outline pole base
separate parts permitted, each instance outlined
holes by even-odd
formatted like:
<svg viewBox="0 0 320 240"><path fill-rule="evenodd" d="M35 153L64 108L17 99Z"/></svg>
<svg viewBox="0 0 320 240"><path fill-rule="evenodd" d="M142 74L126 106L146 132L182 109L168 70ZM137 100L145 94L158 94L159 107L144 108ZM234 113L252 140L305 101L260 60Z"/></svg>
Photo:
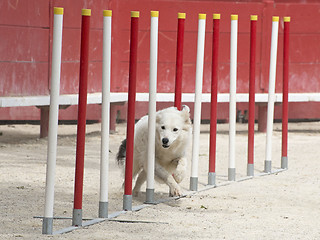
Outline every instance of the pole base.
<svg viewBox="0 0 320 240"><path fill-rule="evenodd" d="M99 218L106 218L107 220L108 216L108 202L99 202Z"/></svg>
<svg viewBox="0 0 320 240"><path fill-rule="evenodd" d="M247 164L247 176L254 176L254 164Z"/></svg>
<svg viewBox="0 0 320 240"><path fill-rule="evenodd" d="M73 209L73 215L72 222L72 226L82 226L82 209Z"/></svg>
<svg viewBox="0 0 320 240"><path fill-rule="evenodd" d="M228 181L235 181L236 179L236 169L234 168L228 168Z"/></svg>
<svg viewBox="0 0 320 240"><path fill-rule="evenodd" d="M288 157L284 157L284 155L281 159L281 168L284 169L288 169Z"/></svg>
<svg viewBox="0 0 320 240"><path fill-rule="evenodd" d="M271 165L272 165L270 160L265 160L265 165L264 172L267 173L271 173Z"/></svg>
<svg viewBox="0 0 320 240"><path fill-rule="evenodd" d="M146 199L145 203L148 204L155 204L154 197L154 189L146 189Z"/></svg>
<svg viewBox="0 0 320 240"><path fill-rule="evenodd" d="M132 195L123 195L123 210L128 211L132 211Z"/></svg>
<svg viewBox="0 0 320 240"><path fill-rule="evenodd" d="M209 172L208 175L208 185L214 185L215 187L216 183L216 173L214 172Z"/></svg>
<svg viewBox="0 0 320 240"><path fill-rule="evenodd" d="M42 234L46 234L51 235L53 234L53 218L48 218L44 217L43 220L42 230Z"/></svg>
<svg viewBox="0 0 320 240"><path fill-rule="evenodd" d="M197 191L198 189L198 177L190 177L190 190L193 191Z"/></svg>

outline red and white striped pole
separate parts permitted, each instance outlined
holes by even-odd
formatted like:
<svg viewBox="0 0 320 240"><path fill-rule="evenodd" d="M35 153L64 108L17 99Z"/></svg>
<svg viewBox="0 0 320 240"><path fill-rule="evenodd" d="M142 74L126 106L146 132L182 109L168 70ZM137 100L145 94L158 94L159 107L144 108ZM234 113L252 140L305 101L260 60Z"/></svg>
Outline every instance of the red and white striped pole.
<svg viewBox="0 0 320 240"><path fill-rule="evenodd" d="M89 46L90 24L91 9L82 9L81 41L80 64L79 90L78 111L77 137L76 158L75 180L74 197L74 203L72 223L73 226L82 226L82 208L83 186L84 164L85 144L86 122L87 95L88 64L89 62Z"/></svg>
<svg viewBox="0 0 320 240"><path fill-rule="evenodd" d="M135 115L136 88L137 59L138 43L138 33L139 15L139 11L131 11L131 25L130 48L129 73L128 113L127 116L127 134L126 153L125 176L125 189L123 199L123 209L127 211L132 211L132 175L133 163L134 141Z"/></svg>
<svg viewBox="0 0 320 240"><path fill-rule="evenodd" d="M208 185L216 185L215 181L216 177L216 143L217 121L217 105L218 83L218 58L219 40L219 36L220 14L213 14L213 29L212 52L212 71L211 94L211 101L210 134L210 138L209 161Z"/></svg>
<svg viewBox="0 0 320 240"><path fill-rule="evenodd" d="M290 21L290 17L284 17L284 34L283 55L283 85L282 118L282 149L281 168L283 169L287 169L288 167L288 157L287 153L288 141L288 96L289 64L289 41Z"/></svg>
<svg viewBox="0 0 320 240"><path fill-rule="evenodd" d="M178 13L178 24L177 45L176 66L176 70L175 91L175 99L174 106L179 110L181 110L182 106L181 102L182 90L182 82L183 62L183 52L184 34L185 22L186 14L184 13Z"/></svg>
<svg viewBox="0 0 320 240"><path fill-rule="evenodd" d="M247 172L247 176L254 176L254 136L255 114L255 68L256 60L255 62L256 56L256 25L258 17L257 15L251 15L250 39L250 54L249 87L249 107L248 130L248 157Z"/></svg>

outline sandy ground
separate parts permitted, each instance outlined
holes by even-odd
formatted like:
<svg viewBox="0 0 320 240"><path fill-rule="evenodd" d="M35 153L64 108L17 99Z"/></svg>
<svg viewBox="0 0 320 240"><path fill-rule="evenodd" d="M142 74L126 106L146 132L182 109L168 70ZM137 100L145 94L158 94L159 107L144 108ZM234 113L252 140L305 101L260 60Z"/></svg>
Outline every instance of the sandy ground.
<svg viewBox="0 0 320 240"><path fill-rule="evenodd" d="M31 125L0 125L0 239L205 239L320 239L320 168L319 157L320 121L310 123L289 123L289 170L276 174L264 176L242 181L200 192L178 200L172 200L155 206L151 205L137 212L128 212L119 216L112 221L107 221L68 233L54 236L41 235L42 220L34 217L44 215L44 202L47 149L47 139L38 139L39 126ZM64 217L72 217L76 136L76 125L60 125L59 130L55 193L55 216ZM99 197L100 124L87 125L83 214L84 218L97 218ZM119 124L116 134L111 135L109 213L122 211L122 182L121 171L115 163L115 155L120 142L125 136L125 124ZM222 185L227 183L228 141L228 124L218 124L217 169L217 182ZM237 124L236 164L237 180L246 176L247 135L247 124ZM199 189L204 189L207 182L209 129L209 125L202 125L199 170ZM256 133L255 138L255 175L259 174L263 171L265 154L265 133ZM281 124L274 124L272 167L276 169L280 167L281 143ZM164 185L156 184L156 199L168 198L168 188ZM71 220L54 220L54 231L71 226ZM133 201L134 206L142 205L145 198L145 192ZM189 176L181 184L188 194Z"/></svg>

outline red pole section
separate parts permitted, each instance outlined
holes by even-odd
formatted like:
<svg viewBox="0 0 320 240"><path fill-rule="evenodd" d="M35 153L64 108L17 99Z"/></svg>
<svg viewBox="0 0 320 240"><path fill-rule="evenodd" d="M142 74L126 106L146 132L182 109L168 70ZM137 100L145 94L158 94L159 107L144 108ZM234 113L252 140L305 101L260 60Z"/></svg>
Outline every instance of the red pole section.
<svg viewBox="0 0 320 240"><path fill-rule="evenodd" d="M256 15L251 15L250 39L250 54L249 87L249 108L248 131L248 156L247 175L249 176L253 176L254 174L254 136L255 114L255 80L256 48L256 25L258 16Z"/></svg>
<svg viewBox="0 0 320 240"><path fill-rule="evenodd" d="M281 168L288 168L288 158L287 154L288 138L288 87L289 65L289 39L290 21L290 17L284 17L284 34L283 55L283 94L282 115L282 153Z"/></svg>
<svg viewBox="0 0 320 240"><path fill-rule="evenodd" d="M218 60L219 40L219 36L220 14L213 14L213 29L212 52L212 71L211 94L211 106L210 129L210 136L209 159L209 166L208 185L215 185L216 169L215 171L216 165L216 143L217 121L217 105L218 83Z"/></svg>
<svg viewBox="0 0 320 240"><path fill-rule="evenodd" d="M174 106L179 110L181 110L182 106L181 102L182 90L182 82L183 62L183 53L184 33L185 20L186 14L184 13L178 13L178 25L177 44L176 65L176 71L175 92L175 101Z"/></svg>
<svg viewBox="0 0 320 240"><path fill-rule="evenodd" d="M75 182L74 195L74 206L73 225L82 225L82 207L83 185L84 162L85 146L86 118L87 96L87 86L88 72L89 50L90 21L91 11L90 9L83 9L82 12L81 39L80 62L79 90L78 111L77 137L76 156Z"/></svg>
<svg viewBox="0 0 320 240"><path fill-rule="evenodd" d="M138 43L138 30L139 16L139 12L135 11L131 11L131 28L130 45L129 80L128 106L127 123L127 134L126 153L125 176L125 184L124 201L123 205L125 210L132 210L132 173L133 163L134 141L135 115L136 88L137 59Z"/></svg>

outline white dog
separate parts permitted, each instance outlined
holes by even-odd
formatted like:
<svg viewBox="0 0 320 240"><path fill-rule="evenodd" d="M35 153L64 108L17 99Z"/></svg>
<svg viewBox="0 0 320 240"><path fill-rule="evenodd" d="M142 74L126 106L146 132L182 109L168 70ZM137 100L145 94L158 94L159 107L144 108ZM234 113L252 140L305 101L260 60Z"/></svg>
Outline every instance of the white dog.
<svg viewBox="0 0 320 240"><path fill-rule="evenodd" d="M167 108L156 113L156 128L155 151L155 172L156 180L162 183L166 183L170 189L169 196L181 196L182 192L179 184L185 176L187 164L186 153L191 139L192 127L190 117L190 110L188 106L184 106L181 112L174 107ZM146 181L147 171L148 121L148 116L144 116L135 125L134 151L133 166L133 179L138 175L132 195L137 196L143 183ZM118 164L123 166L125 162L126 140L124 140L119 149L117 156Z"/></svg>

